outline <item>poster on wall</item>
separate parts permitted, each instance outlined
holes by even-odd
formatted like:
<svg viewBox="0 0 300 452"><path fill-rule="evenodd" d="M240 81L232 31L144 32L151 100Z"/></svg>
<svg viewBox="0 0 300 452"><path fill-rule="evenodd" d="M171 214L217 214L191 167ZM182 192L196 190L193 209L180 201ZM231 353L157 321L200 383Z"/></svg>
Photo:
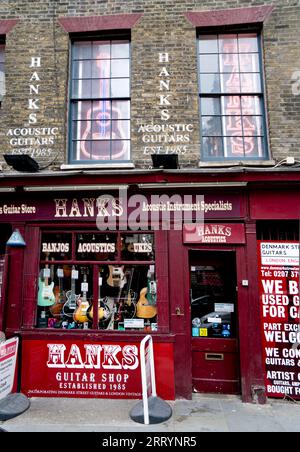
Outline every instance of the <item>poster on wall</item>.
<svg viewBox="0 0 300 452"><path fill-rule="evenodd" d="M259 277L260 299L262 326L263 347L267 396L277 398L284 398L288 397L300 400L300 319L299 296L299 243L295 242L259 241Z"/></svg>

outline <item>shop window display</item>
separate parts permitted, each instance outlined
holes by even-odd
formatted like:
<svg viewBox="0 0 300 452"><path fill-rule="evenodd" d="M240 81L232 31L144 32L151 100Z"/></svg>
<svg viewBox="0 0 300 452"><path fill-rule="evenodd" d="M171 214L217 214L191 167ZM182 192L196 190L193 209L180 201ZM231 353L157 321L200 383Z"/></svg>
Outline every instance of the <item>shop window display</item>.
<svg viewBox="0 0 300 452"><path fill-rule="evenodd" d="M126 331L144 331L151 332L157 330L157 286L155 272L155 259L154 238L152 234L139 233L135 234L117 233L107 234L82 231L84 232L46 232L42 233L38 292L37 297L37 328L53 328L67 330L90 329Z"/></svg>

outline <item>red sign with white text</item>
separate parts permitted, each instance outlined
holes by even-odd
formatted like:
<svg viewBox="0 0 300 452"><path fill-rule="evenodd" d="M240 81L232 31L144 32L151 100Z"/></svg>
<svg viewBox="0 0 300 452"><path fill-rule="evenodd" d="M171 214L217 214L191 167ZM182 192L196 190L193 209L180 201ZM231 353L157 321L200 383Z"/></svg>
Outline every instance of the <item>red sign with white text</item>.
<svg viewBox="0 0 300 452"><path fill-rule="evenodd" d="M183 231L184 243L189 244L189 243L194 244L245 244L245 230L243 224L212 224L204 223L202 224L185 224Z"/></svg>
<svg viewBox="0 0 300 452"><path fill-rule="evenodd" d="M55 397L140 399L142 392L140 362L139 343L93 342L65 340L61 341L55 340L24 340L22 347L22 390L28 397ZM159 396L166 400L175 400L174 376L173 343L155 343L154 350L157 390Z"/></svg>
<svg viewBox="0 0 300 452"><path fill-rule="evenodd" d="M299 299L299 242L264 242L260 241L258 250L259 260L259 280L264 359L266 375L266 382L267 396L281 398L288 396L295 399L300 399L300 322Z"/></svg>

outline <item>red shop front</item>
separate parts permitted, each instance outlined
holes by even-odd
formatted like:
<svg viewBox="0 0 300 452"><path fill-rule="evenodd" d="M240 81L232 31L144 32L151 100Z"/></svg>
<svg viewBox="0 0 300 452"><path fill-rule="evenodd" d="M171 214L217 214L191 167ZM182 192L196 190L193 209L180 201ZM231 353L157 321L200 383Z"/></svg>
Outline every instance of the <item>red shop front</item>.
<svg viewBox="0 0 300 452"><path fill-rule="evenodd" d="M152 185L161 175L140 175L139 184L124 176L122 182L127 189L126 208L120 203L120 178L90 177L88 188L83 178L68 178L68 189L63 185L53 193L39 180L24 182L29 186L38 188L28 192L9 194L0 203L0 222L7 230L5 242L13 230L18 229L25 240L26 247L7 248L2 265L0 316L2 328L8 336L18 335L20 339L19 380L20 390L30 396L67 397L140 398L141 392L139 344L146 334L153 335L158 395L168 400L180 397L191 398L193 392L210 393L241 394L244 401L264 400L267 386L259 285L258 237L258 225L269 221L274 196L265 192L265 204L270 210L260 210L254 190L238 174L235 181L220 180L221 188L183 185L178 175L168 175L170 185L163 193ZM115 227L103 228L106 216L116 221ZM112 199L112 203L96 188L100 182ZM158 213L168 212L166 228L166 217L161 218ZM293 220L290 210L285 217ZM139 227L131 228L134 220ZM138 204L137 194L143 202Z"/></svg>

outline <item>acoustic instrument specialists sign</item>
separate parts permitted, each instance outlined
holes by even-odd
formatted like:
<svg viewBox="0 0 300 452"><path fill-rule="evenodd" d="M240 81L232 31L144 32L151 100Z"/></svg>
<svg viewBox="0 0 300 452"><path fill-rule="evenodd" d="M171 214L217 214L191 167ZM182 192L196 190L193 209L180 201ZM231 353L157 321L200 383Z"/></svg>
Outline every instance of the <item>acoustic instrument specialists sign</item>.
<svg viewBox="0 0 300 452"><path fill-rule="evenodd" d="M259 276L263 344L265 368L266 372L266 390L269 397L283 398L287 396L296 399L300 399L300 322L299 299L299 243L293 242L271 242L259 242Z"/></svg>
<svg viewBox="0 0 300 452"><path fill-rule="evenodd" d="M80 340L73 341L69 340L60 341L34 340L24 340L22 350L22 390L28 397L60 397L133 399L140 398L142 392L139 347L139 343L105 342L91 342ZM167 343L156 343L154 349L158 392L161 397L167 400L173 400L175 396L174 381L173 344Z"/></svg>

